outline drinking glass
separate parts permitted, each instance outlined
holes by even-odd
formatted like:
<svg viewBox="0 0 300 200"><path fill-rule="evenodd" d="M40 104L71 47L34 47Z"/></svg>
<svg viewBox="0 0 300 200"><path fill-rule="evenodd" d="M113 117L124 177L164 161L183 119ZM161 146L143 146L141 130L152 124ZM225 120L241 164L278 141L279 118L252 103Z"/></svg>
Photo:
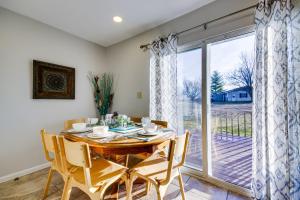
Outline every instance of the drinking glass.
<svg viewBox="0 0 300 200"><path fill-rule="evenodd" d="M90 127L91 127L91 122L90 118L88 118L87 117L86 122L87 125L85 126Z"/></svg>
<svg viewBox="0 0 300 200"><path fill-rule="evenodd" d="M105 121L107 125L111 125L112 124L112 120L113 114L106 114L105 119Z"/></svg>
<svg viewBox="0 0 300 200"><path fill-rule="evenodd" d="M107 124L105 119L101 119L99 123L100 126L106 126Z"/></svg>
<svg viewBox="0 0 300 200"><path fill-rule="evenodd" d="M143 128L144 127L148 126L151 122L150 118L148 117L143 117L141 120Z"/></svg>

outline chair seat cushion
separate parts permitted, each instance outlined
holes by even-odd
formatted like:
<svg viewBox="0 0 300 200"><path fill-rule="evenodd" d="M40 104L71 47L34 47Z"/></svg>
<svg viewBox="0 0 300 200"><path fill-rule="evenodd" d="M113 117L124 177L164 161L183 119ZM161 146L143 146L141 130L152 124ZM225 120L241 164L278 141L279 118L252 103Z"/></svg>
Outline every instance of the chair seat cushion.
<svg viewBox="0 0 300 200"><path fill-rule="evenodd" d="M97 187L98 187L102 185L107 181L105 180L109 180L112 178L116 177L120 178L126 171L128 169L124 167L107 160L98 158L100 159L92 160L92 168L90 169L91 179L92 186ZM81 183L84 184L84 173L82 168L78 168L78 169L74 171L71 175L76 181Z"/></svg>

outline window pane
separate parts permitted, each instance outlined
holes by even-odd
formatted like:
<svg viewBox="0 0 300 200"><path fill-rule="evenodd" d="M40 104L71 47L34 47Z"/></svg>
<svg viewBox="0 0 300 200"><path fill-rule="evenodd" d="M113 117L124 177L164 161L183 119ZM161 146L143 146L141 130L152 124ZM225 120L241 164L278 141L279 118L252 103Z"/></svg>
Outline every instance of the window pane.
<svg viewBox="0 0 300 200"><path fill-rule="evenodd" d="M209 117L210 121L210 138L209 147L211 151L211 161L209 171L210 175L224 181L250 189L251 178L252 174L252 83L252 74L255 63L254 58L254 34L250 34L208 45L208 52L209 58L208 60L210 72L211 114Z"/></svg>
<svg viewBox="0 0 300 200"><path fill-rule="evenodd" d="M200 48L180 53L178 54L177 79L177 83L178 91L177 95L178 103L178 129L179 133L183 133L187 129L191 131L191 137L190 142L189 149L187 154L186 165L198 169L202 169L202 146L201 123L201 79L202 51Z"/></svg>

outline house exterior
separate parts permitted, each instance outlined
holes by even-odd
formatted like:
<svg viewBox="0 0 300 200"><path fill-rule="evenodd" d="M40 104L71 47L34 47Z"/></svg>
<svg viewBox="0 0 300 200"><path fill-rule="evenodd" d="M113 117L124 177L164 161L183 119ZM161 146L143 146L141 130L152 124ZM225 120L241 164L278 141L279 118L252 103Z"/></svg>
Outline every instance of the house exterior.
<svg viewBox="0 0 300 200"><path fill-rule="evenodd" d="M235 103L252 102L252 96L251 98L252 88L250 87L245 86L245 87L234 88L234 89L226 91L213 94L212 93L211 100L212 102L219 103Z"/></svg>

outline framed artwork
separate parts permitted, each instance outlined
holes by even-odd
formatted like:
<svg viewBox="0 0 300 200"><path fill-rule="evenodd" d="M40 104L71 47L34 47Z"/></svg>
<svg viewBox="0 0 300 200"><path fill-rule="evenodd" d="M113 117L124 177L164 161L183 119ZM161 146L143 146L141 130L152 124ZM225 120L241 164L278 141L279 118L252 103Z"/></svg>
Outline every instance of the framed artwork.
<svg viewBox="0 0 300 200"><path fill-rule="evenodd" d="M33 60L33 99L75 99L75 68L68 67L50 63L40 61L36 60Z"/></svg>

